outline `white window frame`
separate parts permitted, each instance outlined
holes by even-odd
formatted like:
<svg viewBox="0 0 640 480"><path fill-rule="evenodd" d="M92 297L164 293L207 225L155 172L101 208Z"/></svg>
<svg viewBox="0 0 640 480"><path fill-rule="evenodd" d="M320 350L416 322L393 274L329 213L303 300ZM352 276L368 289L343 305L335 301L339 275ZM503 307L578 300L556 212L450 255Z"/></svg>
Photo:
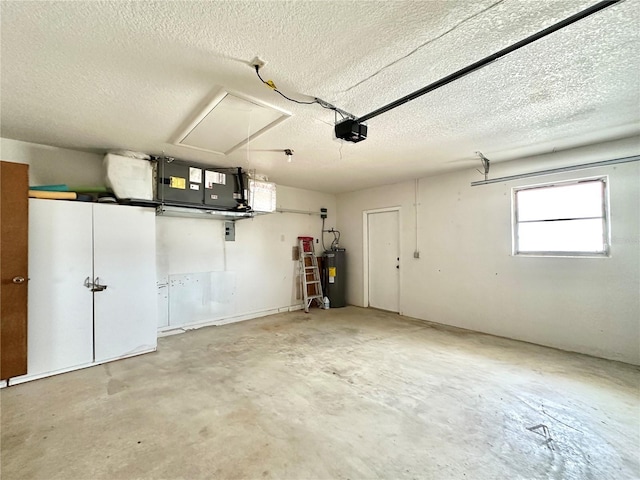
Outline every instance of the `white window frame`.
<svg viewBox="0 0 640 480"><path fill-rule="evenodd" d="M512 188L512 256L557 257L610 257L610 240L611 236L609 202L609 183L608 176L603 176L584 178L540 184L515 187ZM567 251L520 251L518 244L518 230L520 223L518 219L518 214L517 193L520 191L541 188L549 188L580 184L588 182L601 182L603 190L602 201L602 216L593 218L603 218L603 251L599 252ZM559 220L573 220L571 219L556 219Z"/></svg>

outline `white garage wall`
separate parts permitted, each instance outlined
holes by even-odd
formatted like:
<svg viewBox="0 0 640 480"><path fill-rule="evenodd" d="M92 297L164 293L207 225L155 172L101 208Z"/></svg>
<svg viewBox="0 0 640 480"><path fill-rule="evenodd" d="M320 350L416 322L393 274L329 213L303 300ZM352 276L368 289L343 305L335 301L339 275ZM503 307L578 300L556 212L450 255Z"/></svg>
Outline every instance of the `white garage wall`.
<svg viewBox="0 0 640 480"><path fill-rule="evenodd" d="M348 250L348 302L363 305L363 253L362 211L400 205L403 229L401 233L401 312L406 315L445 324L640 365L640 166L638 162L470 188L470 182L483 178L473 169L419 180L418 230L420 259L413 259L415 247L414 181L338 195L338 226L342 233L342 244ZM511 256L511 187L604 174L609 175L612 242L610 258L531 258ZM582 163L638 154L640 146L639 138L634 138L491 167L491 178L556 166Z"/></svg>
<svg viewBox="0 0 640 480"><path fill-rule="evenodd" d="M227 319L247 318L301 305L302 301L296 298L298 289L296 284L297 262L292 260L292 247L296 246L298 235L319 237L321 228L320 216L289 213L273 213L236 222L236 242L224 242L224 220L165 217L157 217L156 228L157 274L159 289L160 325L166 324L168 312L168 299L165 294L170 275L223 271L235 272L235 295L232 303L233 308L224 312ZM66 184L74 186L87 185L104 185L102 163L103 155L64 149L0 138L0 157L4 160L30 164L30 184ZM336 199L334 195L282 186L277 186L277 208L319 212L321 207L328 208L327 228L336 225Z"/></svg>
<svg viewBox="0 0 640 480"><path fill-rule="evenodd" d="M19 141L0 137L0 160L29 164L30 185L59 184L66 184L72 186L104 186L104 174L102 168L102 160L104 155L60 148L56 147Z"/></svg>
<svg viewBox="0 0 640 480"><path fill-rule="evenodd" d="M321 229L320 216L277 212L249 219L237 220L235 226L235 242L224 241L224 220L217 220L163 217L157 217L158 280L160 285L168 284L172 275L221 271L232 272L236 274L228 279L235 282L233 305L225 312L225 319L211 318L212 323L225 323L230 319L250 318L302 306L302 300L298 298L297 270L298 262L293 260L292 249L297 245L297 236L311 236L318 239ZM323 207L328 209L327 228L335 225L336 213L336 196L291 187L277 186L277 208L317 212ZM169 299L160 298L160 312L167 312ZM316 252L320 254L321 250L316 244ZM159 324L163 326L163 318Z"/></svg>

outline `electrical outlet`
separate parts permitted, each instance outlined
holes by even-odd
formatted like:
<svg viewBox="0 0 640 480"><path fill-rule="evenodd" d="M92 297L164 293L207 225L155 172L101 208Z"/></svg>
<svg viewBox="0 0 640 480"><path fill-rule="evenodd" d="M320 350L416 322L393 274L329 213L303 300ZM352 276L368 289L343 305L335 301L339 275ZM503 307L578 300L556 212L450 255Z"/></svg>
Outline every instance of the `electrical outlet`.
<svg viewBox="0 0 640 480"><path fill-rule="evenodd" d="M322 219L326 219L327 217L327 210L328 209L324 208L319 209L321 210L321 217Z"/></svg>
<svg viewBox="0 0 640 480"><path fill-rule="evenodd" d="M250 63L253 68L255 69L256 66L260 69L264 67L264 66L268 63L260 58L261 57L256 56Z"/></svg>

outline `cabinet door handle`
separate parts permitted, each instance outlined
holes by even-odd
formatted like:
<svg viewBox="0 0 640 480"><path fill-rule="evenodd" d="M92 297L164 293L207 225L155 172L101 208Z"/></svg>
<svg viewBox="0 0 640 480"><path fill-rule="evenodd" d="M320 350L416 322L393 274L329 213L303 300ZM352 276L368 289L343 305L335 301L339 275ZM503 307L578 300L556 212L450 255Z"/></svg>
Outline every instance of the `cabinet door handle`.
<svg viewBox="0 0 640 480"><path fill-rule="evenodd" d="M99 277L96 277L94 281L93 287L92 290L94 292L99 292L104 290L107 289L107 285L100 285L99 281Z"/></svg>
<svg viewBox="0 0 640 480"><path fill-rule="evenodd" d="M86 277L86 278L84 282L84 286L89 289L92 289L94 286L94 284L89 281L90 279L90 277Z"/></svg>

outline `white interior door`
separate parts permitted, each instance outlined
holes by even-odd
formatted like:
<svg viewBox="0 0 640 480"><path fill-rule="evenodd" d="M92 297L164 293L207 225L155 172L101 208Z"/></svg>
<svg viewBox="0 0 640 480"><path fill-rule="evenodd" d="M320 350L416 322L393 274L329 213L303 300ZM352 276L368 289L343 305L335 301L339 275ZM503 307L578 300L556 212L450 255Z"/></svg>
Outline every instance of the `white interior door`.
<svg viewBox="0 0 640 480"><path fill-rule="evenodd" d="M399 312L399 212L393 211L369 213L367 217L368 233L368 264L369 306L393 312Z"/></svg>
<svg viewBox="0 0 640 480"><path fill-rule="evenodd" d="M92 205L87 203L29 199L29 279L28 314L28 377L59 371L91 363L93 359L93 327L92 322L93 294L84 285L84 279L92 277Z"/></svg>
<svg viewBox="0 0 640 480"><path fill-rule="evenodd" d="M94 244L94 275L101 285L107 285L106 290L94 293L94 321L95 361L99 362L155 349L157 344L157 301L155 243L155 212L148 208L102 204L95 204L93 212Z"/></svg>

